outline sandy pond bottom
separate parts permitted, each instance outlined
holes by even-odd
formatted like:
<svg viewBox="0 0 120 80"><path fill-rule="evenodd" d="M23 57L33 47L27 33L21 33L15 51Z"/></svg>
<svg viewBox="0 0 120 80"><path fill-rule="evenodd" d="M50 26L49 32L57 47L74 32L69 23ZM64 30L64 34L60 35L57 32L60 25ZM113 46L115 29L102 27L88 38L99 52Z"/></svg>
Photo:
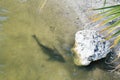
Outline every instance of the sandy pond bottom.
<svg viewBox="0 0 120 80"><path fill-rule="evenodd" d="M43 4L44 0L10 0L4 1L6 0L0 0L0 25L1 23L0 29L1 27L0 36L0 80L119 80L119 79L113 76L113 75L106 71L94 65L92 66L79 68L75 66L70 55L69 51L74 41L74 33L79 29L83 29L78 27L78 24L75 23L76 19L76 15L73 10L66 8L65 7L65 3L63 1L57 0L48 0L46 6L42 9L40 9L42 4ZM53 61L48 59L49 58L38 45L32 37L33 34L37 35L37 36L41 42L42 43L47 46L51 48L56 47L60 53L64 55L67 62L63 63L57 61Z"/></svg>

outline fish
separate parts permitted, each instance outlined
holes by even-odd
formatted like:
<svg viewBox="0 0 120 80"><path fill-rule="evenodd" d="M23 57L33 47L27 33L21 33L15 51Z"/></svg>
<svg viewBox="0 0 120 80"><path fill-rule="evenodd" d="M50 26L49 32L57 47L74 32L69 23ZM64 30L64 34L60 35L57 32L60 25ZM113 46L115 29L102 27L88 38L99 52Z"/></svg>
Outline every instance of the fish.
<svg viewBox="0 0 120 80"><path fill-rule="evenodd" d="M49 57L48 61L56 61L64 63L65 61L64 57L62 56L56 48L52 49L46 46L41 43L40 42L40 41L37 37L36 35L32 35L33 38L37 43L40 48L42 48L42 49L46 55L50 56Z"/></svg>

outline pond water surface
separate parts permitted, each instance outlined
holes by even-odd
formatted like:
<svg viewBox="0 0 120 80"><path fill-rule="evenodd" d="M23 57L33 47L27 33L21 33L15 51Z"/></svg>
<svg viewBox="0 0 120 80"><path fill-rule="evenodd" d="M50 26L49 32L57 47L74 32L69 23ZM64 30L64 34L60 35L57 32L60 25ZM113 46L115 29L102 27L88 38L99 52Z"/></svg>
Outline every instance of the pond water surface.
<svg viewBox="0 0 120 80"><path fill-rule="evenodd" d="M71 54L70 49L73 45L74 41L74 33L79 30L83 28L79 26L80 23L73 9L70 8L69 5L64 3L65 0L61 1L62 0L47 0L44 6L43 4L45 0L0 0L0 80L119 80L119 78L114 77L111 73L95 65L100 64L98 63L94 65L86 67L76 67L73 62ZM36 35L39 39L41 43L50 48L54 48L54 47L58 50L60 54L64 56L66 62L63 63L58 61L53 60L49 60L49 56L45 54L43 50L38 45L34 39L33 39L32 35ZM67 7L65 6L68 5Z"/></svg>

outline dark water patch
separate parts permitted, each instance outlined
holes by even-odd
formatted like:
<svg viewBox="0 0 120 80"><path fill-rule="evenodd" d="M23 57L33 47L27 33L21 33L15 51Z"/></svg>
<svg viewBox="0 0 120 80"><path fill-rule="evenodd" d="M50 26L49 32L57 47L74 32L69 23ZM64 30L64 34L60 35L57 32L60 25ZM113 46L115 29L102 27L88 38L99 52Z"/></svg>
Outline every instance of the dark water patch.
<svg viewBox="0 0 120 80"><path fill-rule="evenodd" d="M68 71L70 71L71 78L74 80L119 80L118 77L120 77L115 74L110 72L109 70L115 69L112 67L110 67L110 64L106 64L106 62L105 64L106 58L103 58L103 59L96 61L92 62L90 65L86 66L77 66L73 64L72 65L72 61L69 65L68 63L67 66Z"/></svg>

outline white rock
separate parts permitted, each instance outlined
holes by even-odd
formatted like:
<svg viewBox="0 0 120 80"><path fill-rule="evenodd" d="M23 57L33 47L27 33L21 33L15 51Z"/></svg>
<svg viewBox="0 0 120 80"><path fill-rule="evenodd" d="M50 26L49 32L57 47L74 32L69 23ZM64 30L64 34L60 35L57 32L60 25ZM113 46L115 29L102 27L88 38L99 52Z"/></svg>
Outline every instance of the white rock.
<svg viewBox="0 0 120 80"><path fill-rule="evenodd" d="M71 49L75 52L73 53L74 55L74 61L76 65L84 65L82 66L88 65L93 61L95 61L103 58L107 56L106 55L110 52L109 46L110 48L110 42L105 40L104 37L94 30L80 30L82 31L78 31L75 35L75 44L73 49Z"/></svg>

